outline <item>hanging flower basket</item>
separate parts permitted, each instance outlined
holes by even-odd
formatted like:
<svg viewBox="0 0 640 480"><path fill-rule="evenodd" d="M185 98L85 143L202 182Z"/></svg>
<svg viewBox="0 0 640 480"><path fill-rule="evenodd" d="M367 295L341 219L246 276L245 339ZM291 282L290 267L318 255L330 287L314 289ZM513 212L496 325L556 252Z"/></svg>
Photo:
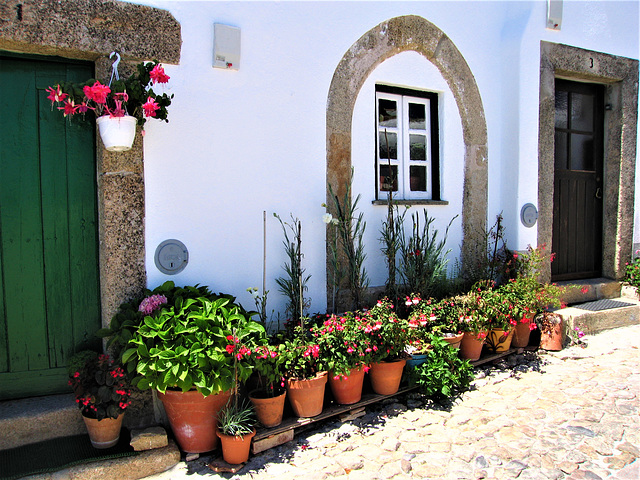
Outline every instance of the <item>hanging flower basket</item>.
<svg viewBox="0 0 640 480"><path fill-rule="evenodd" d="M126 151L131 149L135 138L137 121L136 117L130 116L116 117L112 117L108 115L103 115L96 120L102 141L107 151L120 152Z"/></svg>

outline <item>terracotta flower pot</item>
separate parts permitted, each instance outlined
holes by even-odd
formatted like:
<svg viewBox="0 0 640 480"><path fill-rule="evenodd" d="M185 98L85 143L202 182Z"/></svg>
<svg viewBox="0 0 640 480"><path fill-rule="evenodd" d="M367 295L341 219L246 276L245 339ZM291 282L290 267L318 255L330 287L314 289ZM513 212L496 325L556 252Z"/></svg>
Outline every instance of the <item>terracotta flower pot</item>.
<svg viewBox="0 0 640 480"><path fill-rule="evenodd" d="M273 397L263 397L259 395L259 391L255 391L249 394L249 398L254 408L255 413L258 420L263 426L269 428L277 426L282 422L284 408L286 395L286 391L283 391L280 395Z"/></svg>
<svg viewBox="0 0 640 480"><path fill-rule="evenodd" d="M329 374L329 384L335 400L338 404L347 405L353 404L359 402L361 398L365 371L364 366L360 366L351 370L348 376L340 376L334 375L331 371Z"/></svg>
<svg viewBox="0 0 640 480"><path fill-rule="evenodd" d="M465 332L460 346L460 357L472 361L480 360L483 346L485 342L486 333L483 335L477 334L470 332Z"/></svg>
<svg viewBox="0 0 640 480"><path fill-rule="evenodd" d="M446 342L450 344L451 347L456 348L460 348L460 345L463 337L463 333L459 333L461 334L456 334L452 336L446 336L442 337Z"/></svg>
<svg viewBox="0 0 640 480"><path fill-rule="evenodd" d="M530 325L531 325L532 317L525 317L516 324L514 331L514 335L512 339L511 346L515 348L522 348L528 346L530 337L531 330Z"/></svg>
<svg viewBox="0 0 640 480"><path fill-rule="evenodd" d="M220 439L222 447L223 458L225 462L234 465L241 464L247 461L249 457L251 441L256 433L255 428L252 433L239 436L226 435L217 430L216 429L216 434Z"/></svg>
<svg viewBox="0 0 640 480"><path fill-rule="evenodd" d="M227 403L231 392L222 392L218 394L206 396L195 390L184 392L167 390L165 394L158 392L158 396L163 404L170 424L180 448L184 451L190 453L202 453L214 450L218 445L218 438L216 434L218 413Z"/></svg>
<svg viewBox="0 0 640 480"><path fill-rule="evenodd" d="M122 413L115 419L111 418L107 418L100 420L90 418L83 416L83 419L85 424L93 447L99 449L105 449L115 446L119 440L124 413Z"/></svg>
<svg viewBox="0 0 640 480"><path fill-rule="evenodd" d="M327 372L321 372L311 379L300 379L292 378L286 379L286 386L288 398L295 414L299 417L312 417L320 414L323 408L325 387L327 382Z"/></svg>
<svg viewBox="0 0 640 480"><path fill-rule="evenodd" d="M507 332L503 330L499 329L493 329L488 332L486 339L486 343L493 352L499 353L508 351L510 349L514 331L513 329Z"/></svg>
<svg viewBox="0 0 640 480"><path fill-rule="evenodd" d="M554 322L547 322L541 327L540 348L550 351L559 351L563 349L564 332L562 318L558 315Z"/></svg>
<svg viewBox="0 0 640 480"><path fill-rule="evenodd" d="M398 391L401 380L404 367L407 362L403 359L390 362L381 362L372 364L369 373L371 384L375 393L382 395L390 395L394 394Z"/></svg>

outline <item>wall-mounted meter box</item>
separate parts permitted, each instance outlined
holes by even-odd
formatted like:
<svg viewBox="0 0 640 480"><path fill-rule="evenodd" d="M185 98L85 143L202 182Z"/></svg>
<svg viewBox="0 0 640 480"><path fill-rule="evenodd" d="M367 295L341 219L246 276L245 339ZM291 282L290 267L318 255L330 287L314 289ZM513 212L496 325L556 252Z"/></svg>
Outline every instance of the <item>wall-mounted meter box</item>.
<svg viewBox="0 0 640 480"><path fill-rule="evenodd" d="M162 273L169 275L174 275L183 271L187 265L189 260L189 256L187 248L181 241L174 239L169 239L160 243L156 249L154 258L156 266Z"/></svg>
<svg viewBox="0 0 640 480"><path fill-rule="evenodd" d="M219 68L238 70L240 65L241 43L241 32L240 28L222 24L214 24L214 43L213 66Z"/></svg>

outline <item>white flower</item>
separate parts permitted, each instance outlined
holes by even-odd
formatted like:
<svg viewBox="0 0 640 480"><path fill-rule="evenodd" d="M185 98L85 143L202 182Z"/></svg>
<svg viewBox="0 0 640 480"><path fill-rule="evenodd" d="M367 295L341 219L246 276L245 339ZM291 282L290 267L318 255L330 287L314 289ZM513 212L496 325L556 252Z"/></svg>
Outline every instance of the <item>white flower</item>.
<svg viewBox="0 0 640 480"><path fill-rule="evenodd" d="M323 222L326 224L332 223L333 218L332 214L328 213L325 213L322 217Z"/></svg>
<svg viewBox="0 0 640 480"><path fill-rule="evenodd" d="M247 290L251 295L255 300L259 295L258 292L258 289L255 287L251 287L247 288Z"/></svg>

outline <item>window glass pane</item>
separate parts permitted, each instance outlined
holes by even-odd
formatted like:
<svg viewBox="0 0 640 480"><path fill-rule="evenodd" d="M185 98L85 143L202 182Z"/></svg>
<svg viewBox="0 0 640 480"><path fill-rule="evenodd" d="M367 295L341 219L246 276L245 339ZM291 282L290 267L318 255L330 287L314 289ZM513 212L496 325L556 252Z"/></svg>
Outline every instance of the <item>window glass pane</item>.
<svg viewBox="0 0 640 480"><path fill-rule="evenodd" d="M409 103L409 129L426 129L426 125L425 104L419 104Z"/></svg>
<svg viewBox="0 0 640 480"><path fill-rule="evenodd" d="M381 191L391 191L389 190L398 191L398 170L397 166L393 165L381 165L380 168L380 179L379 179Z"/></svg>
<svg viewBox="0 0 640 480"><path fill-rule="evenodd" d="M427 191L426 182L426 167L420 166L410 166L410 191Z"/></svg>
<svg viewBox="0 0 640 480"><path fill-rule="evenodd" d="M397 134L390 132L380 132L379 137L379 154L380 160L394 159L398 159L397 144ZM388 149L386 148L388 143Z"/></svg>
<svg viewBox="0 0 640 480"><path fill-rule="evenodd" d="M379 123L378 121L380 127L397 127L397 103L392 100L383 99L379 99Z"/></svg>
<svg viewBox="0 0 640 480"><path fill-rule="evenodd" d="M591 135L571 134L571 170L579 170L594 171L594 155L593 138Z"/></svg>
<svg viewBox="0 0 640 480"><path fill-rule="evenodd" d="M568 128L567 116L568 108L568 92L562 91L556 91L555 98L555 128Z"/></svg>
<svg viewBox="0 0 640 480"><path fill-rule="evenodd" d="M567 156L567 132L556 132L555 137L555 168L557 169L564 170L568 169Z"/></svg>
<svg viewBox="0 0 640 480"><path fill-rule="evenodd" d="M593 119L594 99L592 95L587 95L573 92L571 99L571 130L593 131Z"/></svg>
<svg viewBox="0 0 640 480"><path fill-rule="evenodd" d="M420 135L410 134L410 160L426 160L426 135Z"/></svg>

